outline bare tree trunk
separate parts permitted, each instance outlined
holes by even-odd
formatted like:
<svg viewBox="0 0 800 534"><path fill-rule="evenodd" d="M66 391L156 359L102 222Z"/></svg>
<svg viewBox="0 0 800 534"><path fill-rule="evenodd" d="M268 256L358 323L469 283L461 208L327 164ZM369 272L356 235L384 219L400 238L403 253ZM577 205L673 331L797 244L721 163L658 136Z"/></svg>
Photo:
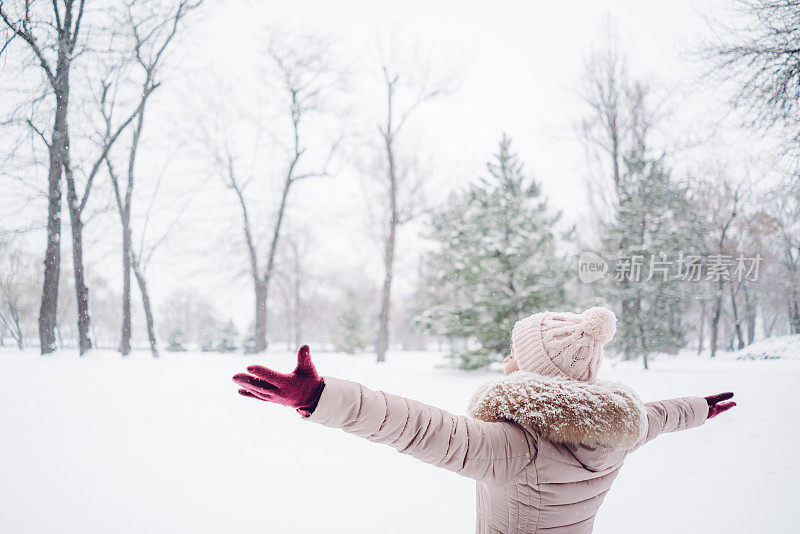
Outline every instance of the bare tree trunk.
<svg viewBox="0 0 800 534"><path fill-rule="evenodd" d="M135 176L135 162L144 122L144 107L141 106L133 132L128 161L127 180L124 197L120 197L120 189L116 177L112 177L117 198L118 209L121 221L123 236L123 283L122 306L122 319L120 343L120 352L124 356L130 353L132 332L131 305L131 270L133 261L132 234L131 226L132 198ZM147 297L149 306L149 298L141 269L137 266L137 273L135 273L143 299ZM153 356L158 357L157 346L154 350L155 338L150 336L150 332L148 331ZM144 86L146 92L149 82L150 74L148 70L147 81ZM152 311L147 319L148 323L152 323Z"/></svg>
<svg viewBox="0 0 800 534"><path fill-rule="evenodd" d="M789 333L796 334L800 333L800 290L798 287L798 260L800 257L800 246L795 246L791 240L788 240L785 253L788 261L790 278L789 279L791 287L789 314Z"/></svg>
<svg viewBox="0 0 800 534"><path fill-rule="evenodd" d="M265 351L267 347L267 338L266 334L267 322L267 299L268 297L267 282L259 277L254 280L255 292L255 328L254 337L255 341L254 352L261 352Z"/></svg>
<svg viewBox="0 0 800 534"><path fill-rule="evenodd" d="M14 338L17 344L19 350L23 350L24 348L24 336L23 336L21 328L18 321L17 322L17 327L19 330L19 334L18 336L14 336Z"/></svg>
<svg viewBox="0 0 800 534"><path fill-rule="evenodd" d="M739 316L738 309L736 302L736 292L734 289L733 284L730 284L730 290L731 306L732 310L735 334L738 341L737 350L741 350L745 345L744 337L741 325L741 320ZM732 341L730 345L734 345Z"/></svg>
<svg viewBox="0 0 800 534"><path fill-rule="evenodd" d="M119 352L124 356L128 355L131 350L132 322L131 319L131 260L130 256L131 246L131 233L129 225L129 214L125 213L122 217L122 261L122 273L123 277L122 296L122 319Z"/></svg>
<svg viewBox="0 0 800 534"><path fill-rule="evenodd" d="M733 351L734 347L735 333L731 326L730 322L726 321L725 324L725 332L727 343L726 349L729 351Z"/></svg>
<svg viewBox="0 0 800 534"><path fill-rule="evenodd" d="M301 329L300 313L301 303L300 293L301 285L301 275L299 271L299 259L297 265L298 268L295 273L294 282L294 311L293 315L294 323L294 338L295 348L300 346L302 336Z"/></svg>
<svg viewBox="0 0 800 534"><path fill-rule="evenodd" d="M747 331L747 346L753 343L755 338L756 320L758 306L757 305L758 299L757 295L751 295L748 286L744 286L745 292L744 291L745 300L745 311Z"/></svg>
<svg viewBox="0 0 800 534"><path fill-rule="evenodd" d="M794 290L792 292L790 308L789 312L790 318L790 334L800 334L800 295L798 295L798 291Z"/></svg>
<svg viewBox="0 0 800 534"><path fill-rule="evenodd" d="M701 300L701 307L700 322L698 336L698 347L697 354L700 355L704 348L705 327L706 317L706 310L707 304L705 300Z"/></svg>
<svg viewBox="0 0 800 534"><path fill-rule="evenodd" d="M228 185L236 194L242 212L242 227L248 252L248 258L250 262L250 272L254 287L254 303L255 307L254 322L254 344L253 351L256 353L265 351L267 346L266 336L267 314L267 290L268 282L262 277L259 265L258 254L251 230L251 225L247 205L242 187L238 181L235 173L232 158L229 157L225 164L228 178Z"/></svg>
<svg viewBox="0 0 800 534"><path fill-rule="evenodd" d="M132 247L132 231L130 225L131 197L133 182L133 167L129 166L128 186L126 192L125 200L123 201L120 193L119 180L113 169L110 161L106 160L115 194L123 231L123 288L122 309L123 315L120 348L120 352L124 356L130 353L132 332L131 323L131 279L130 275L132 270L139 287L146 319L146 328L152 356L158 358L159 354L151 302L145 276L140 261ZM131 153L135 155L135 149Z"/></svg>
<svg viewBox="0 0 800 534"><path fill-rule="evenodd" d="M257 295L257 307L263 307L264 310L262 315L257 317L257 325L256 331L264 337L256 339L257 353L267 349L267 311L269 285L272 278L276 255L280 237L282 224L284 218L288 196L290 190L293 182L294 169L301 154L298 144L295 147L295 156L289 168L283 189L282 194L267 260L267 265L261 282L263 285L263 299L260 303ZM259 351L258 346L263 346ZM261 318L261 323L258 322Z"/></svg>
<svg viewBox="0 0 800 534"><path fill-rule="evenodd" d="M765 305L762 304L762 315L763 319L762 324L762 329L763 337L771 337L774 328L778 318L779 314L777 313L772 314L772 319L768 321L768 316L767 311Z"/></svg>
<svg viewBox="0 0 800 534"><path fill-rule="evenodd" d="M251 267L251 275L254 284L255 300L254 352L264 352L267 348L267 319L268 289L272 274L281 232L282 223L286 209L288 195L294 180L294 169L302 153L299 149L299 145L295 145L295 156L290 166L285 180L267 260L265 271L261 274L258 261L258 255L252 235L248 211L242 188L237 181L234 173L232 160L227 161L228 185L236 193L242 213L243 230Z"/></svg>
<svg viewBox="0 0 800 534"><path fill-rule="evenodd" d="M138 260L131 254L131 266L137 281L140 291L146 319L146 328L152 356L155 358L159 358L159 351L155 331L154 318L148 289L145 277Z"/></svg>
<svg viewBox="0 0 800 534"><path fill-rule="evenodd" d="M78 342L79 354L83 355L92 348L92 342L89 335L90 322L89 305L89 290L85 281L85 275L83 261L83 247L82 234L83 224L78 215L72 220L73 260L74 281L76 293L76 300L78 316Z"/></svg>
<svg viewBox="0 0 800 534"><path fill-rule="evenodd" d="M285 300L287 312L286 314L286 340L287 350L292 351L293 339L292 333L293 329L293 318L291 297L287 296Z"/></svg>
<svg viewBox="0 0 800 534"><path fill-rule="evenodd" d="M72 241L74 282L76 293L76 299L78 320L79 354L83 355L93 346L89 334L90 321L89 308L89 291L86 285L83 261L83 244L82 237L83 223L81 219L82 207L78 200L74 177L71 169L68 150L69 142L67 139L67 151L64 158L64 166L68 190L67 197L71 223Z"/></svg>
<svg viewBox="0 0 800 534"><path fill-rule="evenodd" d="M39 317L40 350L42 355L56 351L55 332L57 318L57 308L61 255L60 245L61 241L61 199L62 195L61 182L63 166L63 156L66 149L67 129L67 116L69 97L69 70L70 62L65 43L59 39L59 46L56 76L54 88L56 103L54 126L49 147L48 200L47 242L44 263L45 267L43 289Z"/></svg>
<svg viewBox="0 0 800 534"><path fill-rule="evenodd" d="M387 104L386 129L382 132L386 151L387 163L387 176L389 183L389 225L384 248L384 265L385 273L381 299L381 306L379 318L379 328L376 344L377 362L385 362L389 343L389 326L391 302L391 287L393 276L393 268L395 248L396 232L398 220L397 193L397 180L394 149L393 101L395 85L399 78L387 79Z"/></svg>
<svg viewBox="0 0 800 534"><path fill-rule="evenodd" d="M723 296L722 286L719 289L719 293L715 300L714 309L711 322L710 356L712 358L716 356L718 342L719 324L722 312ZM722 285L722 281L720 281L720 286Z"/></svg>
<svg viewBox="0 0 800 534"><path fill-rule="evenodd" d="M138 260L135 256L132 246L132 232L130 224L131 202L131 194L133 185L132 176L133 167L129 164L129 174L124 200L121 194L119 178L116 174L110 160L106 157L106 163L113 188L122 226L123 280L121 336L119 350L123 357L131 352L132 323L131 316L131 273L133 269L142 298L146 317L148 337L150 344L153 357L159 357L154 327L154 320L145 278ZM135 149L131 149L131 157L135 157Z"/></svg>
<svg viewBox="0 0 800 534"><path fill-rule="evenodd" d="M64 348L65 346L63 337L60 328L57 324L56 329L57 339L59 348Z"/></svg>
<svg viewBox="0 0 800 534"><path fill-rule="evenodd" d="M642 322L641 313L641 298L637 297L635 300L634 310L639 333L639 342L644 370L649 370L649 348L647 344L646 332L645 331Z"/></svg>
<svg viewBox="0 0 800 534"><path fill-rule="evenodd" d="M44 278L39 317L40 350L42 355L56 351L55 332L57 318L57 305L61 255L60 251L61 223L60 213L61 209L61 178L62 170L61 157L63 140L65 136L66 114L66 96L62 97L56 96L59 101L56 114L56 120L50 147L50 169L48 177L48 210L47 241L44 262Z"/></svg>
<svg viewBox="0 0 800 534"><path fill-rule="evenodd" d="M385 274L381 298L381 306L379 320L379 330L376 344L377 362L385 362L388 348L389 338L389 326L391 299L391 287L393 276L393 268L395 239L396 219L393 217L390 222L390 229L385 246L384 262Z"/></svg>

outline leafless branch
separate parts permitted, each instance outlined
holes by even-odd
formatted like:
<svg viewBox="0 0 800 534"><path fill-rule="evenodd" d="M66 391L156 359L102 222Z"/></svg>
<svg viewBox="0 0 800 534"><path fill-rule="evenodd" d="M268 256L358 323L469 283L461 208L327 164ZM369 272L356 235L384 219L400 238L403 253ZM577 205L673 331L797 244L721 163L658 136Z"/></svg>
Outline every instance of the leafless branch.
<svg viewBox="0 0 800 534"><path fill-rule="evenodd" d="M716 81L731 82L737 89L731 103L734 108L746 111L748 125L768 128L778 125L788 128L792 137L787 143L793 151L800 140L800 50L797 44L800 40L800 4L792 0L736 0L731 7L739 22L735 26L718 21L711 23L717 37L704 45L701 56L709 65L708 77Z"/></svg>

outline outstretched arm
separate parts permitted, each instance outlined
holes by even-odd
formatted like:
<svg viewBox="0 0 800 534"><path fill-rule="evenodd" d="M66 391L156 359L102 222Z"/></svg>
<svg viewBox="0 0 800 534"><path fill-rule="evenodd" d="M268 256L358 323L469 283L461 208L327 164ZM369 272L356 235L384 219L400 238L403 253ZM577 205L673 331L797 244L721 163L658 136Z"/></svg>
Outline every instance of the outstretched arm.
<svg viewBox="0 0 800 534"><path fill-rule="evenodd" d="M520 427L510 422L485 422L452 414L438 408L399 396L372 390L358 383L331 377L319 378L324 385L318 400L306 420L346 431L374 442L388 445L403 453L425 462L492 485L502 484L510 480L532 461L536 451L534 438ZM276 402L290 393L294 379L289 375L274 376L271 370L266 374L256 365L247 369L256 376L236 375L233 380L244 388L242 394L255 398ZM308 347L303 345L298 356L300 362L308 357ZM264 384L266 380L258 376L268 376L284 385ZM298 408L300 404L308 404L308 399L301 398L288 405ZM314 391L313 387L306 385L305 391Z"/></svg>
<svg viewBox="0 0 800 534"><path fill-rule="evenodd" d="M637 448L653 439L662 433L678 431L687 429L702 425L705 421L735 406L735 402L720 402L733 397L733 393L729 392L707 397L688 397L645 403L648 421L648 430L644 439L638 444Z"/></svg>
<svg viewBox="0 0 800 534"><path fill-rule="evenodd" d="M506 422L485 422L449 413L441 409L399 396L372 390L358 383L326 377L326 385L317 408L307 420L343 430L377 443L385 444L425 462L492 485L499 485L510 480L532 461L536 450L532 436L515 424Z"/></svg>

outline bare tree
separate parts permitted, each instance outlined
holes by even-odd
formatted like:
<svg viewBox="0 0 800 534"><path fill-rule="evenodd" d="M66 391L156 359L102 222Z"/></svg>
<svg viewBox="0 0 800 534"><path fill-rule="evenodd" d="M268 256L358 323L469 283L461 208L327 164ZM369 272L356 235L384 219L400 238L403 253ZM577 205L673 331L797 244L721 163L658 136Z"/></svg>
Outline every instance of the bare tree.
<svg viewBox="0 0 800 534"><path fill-rule="evenodd" d="M12 41L16 39L21 40L33 55L31 67L41 69L48 87L47 95L53 97L52 128L49 142L44 130L30 123L31 128L37 130L49 153L47 241L44 259L45 268L39 318L40 351L43 355L55 351L55 335L60 267L62 172L69 159L68 118L70 90L70 69L77 53L76 47L81 34L81 23L84 13L84 1L65 0L49 3L27 0L10 5L6 2L0 2L0 17L7 31L4 45L0 51L5 52Z"/></svg>
<svg viewBox="0 0 800 534"><path fill-rule="evenodd" d="M777 186L769 193L769 211L776 218L777 228L773 234L777 263L781 268L780 272L776 273L779 280L776 295L780 300L785 311L789 326L788 331L793 334L800 334L800 185L793 181Z"/></svg>
<svg viewBox="0 0 800 534"><path fill-rule="evenodd" d="M136 279L141 295L145 316L147 333L152 355L158 358L158 348L153 310L145 276L143 260L144 250L136 252L133 246L132 223L133 194L136 181L136 161L143 131L147 101L162 83L157 78L165 53L177 34L182 20L188 13L200 5L201 1L191 2L184 0L173 6L164 7L158 4L141 7L134 1L126 2L118 24L128 44L120 65L116 65L107 79L103 81L101 94L98 103L105 124L104 141L107 145L113 131L112 127L117 95L121 89L119 85L125 83L128 63L132 63L138 77L134 84L139 97L136 104L130 143L127 152L126 176L124 180L115 170L112 159L107 153L105 159L122 228L123 285L122 290L122 321L119 350L124 356L130 352L132 331L131 318L131 270Z"/></svg>
<svg viewBox="0 0 800 534"><path fill-rule="evenodd" d="M77 307L78 321L79 353L83 355L93 346L89 334L90 324L89 301L89 289L86 283L83 254L84 243L83 238L84 223L83 216L86 210L95 179L110 149L125 129L131 124L138 112L138 108L129 115L115 128L109 131L89 171L85 175L83 190L79 191L75 173L71 162L69 152L65 153L64 162L64 167L67 186L67 204L71 223L73 268ZM144 93L140 106L143 106L150 93Z"/></svg>
<svg viewBox="0 0 800 534"><path fill-rule="evenodd" d="M394 271L398 227L419 215L409 206L400 206L401 198L414 198L409 193L419 189L420 181L415 184L406 179L407 171L401 168L401 140L411 116L425 103L452 92L455 81L451 75L434 74L433 65L416 50L411 62L392 57L393 50L389 50L388 55L381 60L380 71L384 91L385 118L378 127L385 159L384 173L379 179L384 186L386 202L383 229L383 256L384 278L381 294L378 330L376 344L377 362L384 362L389 344L389 333L391 309L391 293Z"/></svg>
<svg viewBox="0 0 800 534"><path fill-rule="evenodd" d="M628 124L624 102L626 89L630 82L626 57L621 52L615 35L607 34L601 46L593 50L585 62L583 84L580 90L580 97L590 111L581 122L581 131L586 141L606 155L610 164L610 175L615 188L620 187L622 182L622 171L623 143Z"/></svg>
<svg viewBox="0 0 800 534"><path fill-rule="evenodd" d="M138 107L113 128L109 128L96 156L87 160L89 164L85 170L73 163L68 116L70 89L70 71L73 60L78 55L98 52L88 46L77 46L84 14L84 1L63 0L63 4L55 0L48 7L42 7L42 2L26 2L16 10L20 13L15 18L9 15L0 2L0 15L12 38L19 36L33 53L48 82L48 94L54 95L55 104L53 129L48 142L44 129L36 124L32 116L25 121L46 146L49 154L48 195L48 231L43 292L39 318L40 342L42 355L55 350L55 330L58 317L57 309L60 262L61 220L61 179L63 171L67 188L67 204L71 224L72 256L77 315L78 347L81 355L91 348L89 301L89 290L85 278L83 232L84 216L96 177L109 150L138 114ZM139 102L142 107L152 91L146 91ZM56 53L55 59L46 57L53 49ZM82 189L78 183L82 178Z"/></svg>
<svg viewBox="0 0 800 534"><path fill-rule="evenodd" d="M274 272L275 280L282 294L284 305L286 321L286 336L288 351L301 344L303 328L303 321L306 309L303 296L307 291L305 287L309 281L310 275L307 271L305 259L309 249L309 242L305 227L296 227L287 228L286 237L286 245L282 250L280 257L280 264L277 264Z"/></svg>
<svg viewBox="0 0 800 534"><path fill-rule="evenodd" d="M708 236L710 240L707 250L711 253L721 256L733 254L732 250L733 244L731 238L734 222L741 216L743 195L743 186L723 177L716 183L708 183L702 184L702 193L698 196L703 197L703 203L709 210L709 219L706 227L709 232ZM719 342L719 328L724 309L725 286L732 284L727 276L719 276L713 281L713 292L710 329L710 356L715 357ZM736 296L732 293L732 299Z"/></svg>
<svg viewBox="0 0 800 534"><path fill-rule="evenodd" d="M595 207L601 223L605 222L604 216L612 215L616 208L620 189L625 186L625 176L623 170L623 159L632 151L643 152L647 146L649 135L661 118L661 114L652 105L652 90L648 84L631 76L628 65L628 57L621 48L618 35L610 22L604 29L599 45L592 49L584 63L584 70L577 94L587 110L579 125L579 129L591 161L602 162L600 173L589 182L591 205Z"/></svg>
<svg viewBox="0 0 800 534"><path fill-rule="evenodd" d="M706 44L703 55L710 64L711 77L715 80L724 79L732 82L738 87L731 104L746 111L751 125L762 127L783 126L787 128L791 137L786 141L787 148L797 151L800 140L800 46L800 0L735 0L733 6L738 23L734 25L715 22L716 40Z"/></svg>
<svg viewBox="0 0 800 534"><path fill-rule="evenodd" d="M766 209L755 207L765 205L760 203L752 202L744 204L749 208L747 212L743 212L734 225L735 233L732 237L735 243L737 256L760 259L758 271L749 276L738 277L731 283L732 316L739 349L754 342L759 302L768 292L764 283L765 275L771 278L780 275L776 269L770 269L765 272L764 263L776 263L775 252L770 246L774 241L773 237L779 232L780 226L778 219Z"/></svg>
<svg viewBox="0 0 800 534"><path fill-rule="evenodd" d="M35 276L34 261L22 250L9 242L1 242L0 247L0 327L12 337L21 351L24 347L27 321L35 316L35 302L31 299L38 281Z"/></svg>
<svg viewBox="0 0 800 534"><path fill-rule="evenodd" d="M106 123L106 130L104 138L89 170L83 173L83 190L79 191L75 174L68 151L65 155L64 166L68 192L67 197L68 210L70 214L72 239L74 280L78 318L79 351L82 356L92 345L89 335L90 320L89 309L89 291L85 279L83 256L83 235L84 223L83 218L95 180L112 147L122 134L142 112L147 101L159 84L151 84L144 87L138 105L117 125L112 127L110 115Z"/></svg>
<svg viewBox="0 0 800 534"><path fill-rule="evenodd" d="M308 178L328 176L329 165L339 145L339 138L322 150L323 141L312 146L314 137L308 130L309 119L323 111L326 98L342 86L344 74L331 63L329 44L323 39L313 36L274 31L267 50L270 68L276 75L283 116L287 119L289 127L281 133L270 132L275 146L283 146L288 156L281 173L277 207L267 240L268 244L265 251L260 250L258 237L261 226L254 222L252 203L247 194L248 186L256 179L255 175L243 176L231 138L225 140L222 146L214 150L213 158L225 184L234 194L242 216L241 227L246 248L250 276L253 282L255 299L254 352L261 352L267 349L267 325L270 283L273 279L277 255L282 236L284 221L287 216L289 194L297 183ZM321 158L308 153L315 147L319 150Z"/></svg>

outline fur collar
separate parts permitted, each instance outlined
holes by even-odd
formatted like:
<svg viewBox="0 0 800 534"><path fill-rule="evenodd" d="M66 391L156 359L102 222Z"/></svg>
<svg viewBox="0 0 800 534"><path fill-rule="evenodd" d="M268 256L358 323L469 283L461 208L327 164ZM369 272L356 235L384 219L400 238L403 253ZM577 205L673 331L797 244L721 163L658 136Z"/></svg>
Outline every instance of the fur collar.
<svg viewBox="0 0 800 534"><path fill-rule="evenodd" d="M468 413L471 417L488 422L507 420L531 427L537 434L552 442L573 445L603 446L622 448L633 447L647 432L647 417L644 405L636 393L621 383L600 380L594 384L565 378L545 376L524 371L517 371L495 382L487 384L478 390L469 404Z"/></svg>

